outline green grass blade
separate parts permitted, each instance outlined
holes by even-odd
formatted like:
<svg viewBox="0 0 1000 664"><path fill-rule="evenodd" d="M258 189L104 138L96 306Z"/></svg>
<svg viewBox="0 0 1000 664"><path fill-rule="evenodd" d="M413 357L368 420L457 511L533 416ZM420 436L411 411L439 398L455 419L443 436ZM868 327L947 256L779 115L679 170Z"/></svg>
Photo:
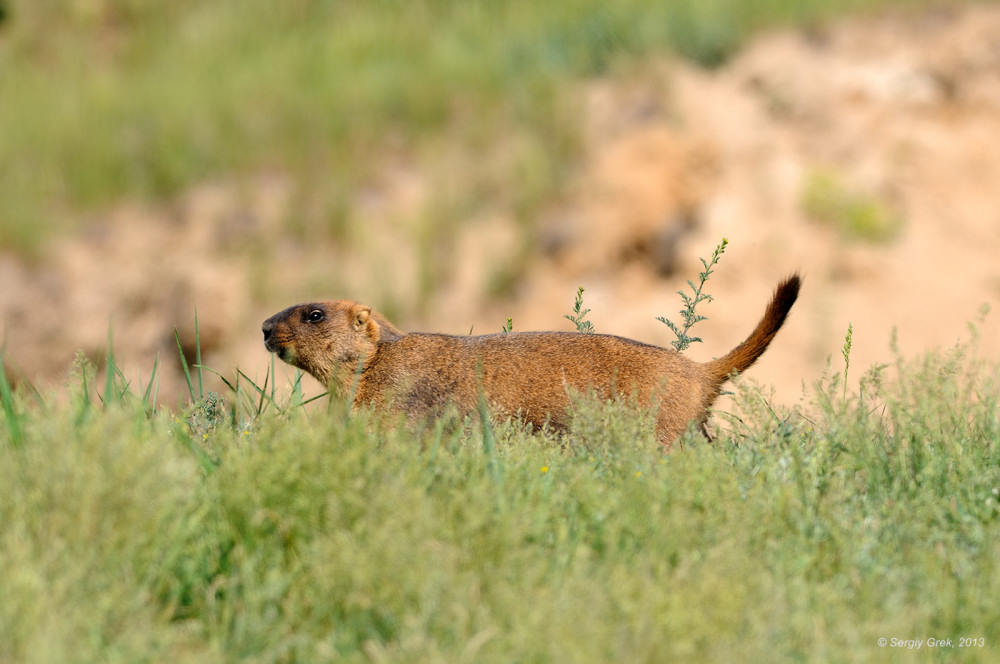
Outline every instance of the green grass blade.
<svg viewBox="0 0 1000 664"><path fill-rule="evenodd" d="M262 401L266 399L278 410L278 405L271 399L267 393L267 387L268 377L265 378L265 382L263 387L259 386L244 373L241 370L237 369L238 376L250 384L255 392L259 395Z"/></svg>
<svg viewBox="0 0 1000 664"><path fill-rule="evenodd" d="M12 446L16 447L20 447L22 443L22 439L21 420L14 406L13 391L7 376L3 355L0 355L0 400L2 400L4 413L10 433Z"/></svg>
<svg viewBox="0 0 1000 664"><path fill-rule="evenodd" d="M90 393L90 387L87 375L87 369L86 364L81 364L80 368L81 372L81 398L79 410L75 419L76 425L80 425L91 409L93 404Z"/></svg>
<svg viewBox="0 0 1000 664"><path fill-rule="evenodd" d="M113 321L109 320L107 339L107 345L105 361L105 385L103 399L103 406L107 408L114 392L116 391L116 383L117 367L114 360L113 341Z"/></svg>
<svg viewBox="0 0 1000 664"><path fill-rule="evenodd" d="M48 407L44 398L36 387L26 378L23 370L16 363L11 360L6 360L11 366L13 371L19 375L19 386L28 392L38 407L44 410ZM7 343L5 342L0 345L0 356L2 356Z"/></svg>
<svg viewBox="0 0 1000 664"><path fill-rule="evenodd" d="M227 386L231 386L234 395L234 406L230 411L230 420L233 430L237 429L239 425L239 413L240 407L243 402L242 397L239 374L237 374L235 385L234 387L227 381L223 379Z"/></svg>
<svg viewBox="0 0 1000 664"><path fill-rule="evenodd" d="M499 488L503 481L502 470L499 463L495 435L490 416L484 388L482 386L482 365L479 361L476 368L477 381L479 394L477 407L482 429L482 440L483 450L487 460L487 467L492 478ZM501 495L498 491L498 501Z"/></svg>
<svg viewBox="0 0 1000 664"><path fill-rule="evenodd" d="M150 402L152 410L151 414L155 413L156 407L157 402L158 404L159 379L159 375L157 374L154 388L152 398Z"/></svg>
<svg viewBox="0 0 1000 664"><path fill-rule="evenodd" d="M255 416L259 416L263 411L264 401L266 397L266 393L268 382L271 378L270 372L268 372L265 377L264 387L260 391L260 399L258 403L257 408L255 412ZM274 404L275 402L271 398L270 403Z"/></svg>
<svg viewBox="0 0 1000 664"><path fill-rule="evenodd" d="M270 357L270 376L276 376L275 359L275 354L271 352ZM272 380L271 385L271 400L273 404L276 399L276 380Z"/></svg>
<svg viewBox="0 0 1000 664"><path fill-rule="evenodd" d="M329 391L324 391L324 392L305 400L301 402L300 406L304 406L309 404L320 399L329 395Z"/></svg>
<svg viewBox="0 0 1000 664"><path fill-rule="evenodd" d="M206 370L218 377L226 386L229 390L235 393L237 392L237 388L224 376L218 371L206 366L197 365L197 368Z"/></svg>
<svg viewBox="0 0 1000 664"><path fill-rule="evenodd" d="M196 399L191 377L190 370L188 364L177 329L175 327L175 338L186 382L188 388L192 403L198 399Z"/></svg>
<svg viewBox="0 0 1000 664"><path fill-rule="evenodd" d="M149 381L143 393L142 401L144 406L149 413L155 411L156 396L158 392L159 377L158 373L159 353L156 354ZM152 391L152 402L150 399Z"/></svg>
<svg viewBox="0 0 1000 664"><path fill-rule="evenodd" d="M302 374L300 370L296 369L295 376L292 387L291 402L292 407L302 406L302 388L301 386ZM276 381L272 381L272 397L273 399L274 387Z"/></svg>
<svg viewBox="0 0 1000 664"><path fill-rule="evenodd" d="M159 376L155 374L160 365L160 355L158 352L155 358L153 358L153 369L149 374L149 383L146 388L142 393L142 402L147 405L149 405L149 399L150 393L153 389L153 384L159 380ZM138 387L142 388L141 383Z"/></svg>
<svg viewBox="0 0 1000 664"><path fill-rule="evenodd" d="M116 362L115 367L115 398L120 403L124 403L126 397L131 394L131 381L127 378Z"/></svg>
<svg viewBox="0 0 1000 664"><path fill-rule="evenodd" d="M198 393L199 399L204 399L204 393L202 363L198 317L196 307L195 312L195 351L196 355L195 360L195 365L197 369L198 383Z"/></svg>

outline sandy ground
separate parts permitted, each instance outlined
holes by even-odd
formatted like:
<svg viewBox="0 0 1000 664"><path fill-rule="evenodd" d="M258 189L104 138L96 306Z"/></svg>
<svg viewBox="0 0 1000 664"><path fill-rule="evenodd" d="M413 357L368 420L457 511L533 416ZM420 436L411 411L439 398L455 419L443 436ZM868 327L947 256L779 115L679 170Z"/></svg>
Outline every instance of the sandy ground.
<svg viewBox="0 0 1000 664"><path fill-rule="evenodd" d="M570 329L564 318L580 285L597 329L667 346L673 335L655 316L676 318L680 302L677 294L723 236L731 242L707 289L715 296L696 331L705 341L688 351L696 360L722 355L753 329L777 280L796 270L806 277L801 298L775 344L748 375L775 388L780 401L794 403L831 358L835 372L843 368L840 350L849 324L853 326L852 371L855 377L874 362L889 361L893 329L904 354L911 355L965 340L983 304L993 308L981 326L980 352L987 358L999 358L1000 240L1000 6L848 21L816 31L779 32L759 37L725 67L709 72L676 62L650 62L612 80L590 81L583 92L587 149L566 195L540 215L541 238L509 298L487 297L487 280L516 244L515 221L497 212L459 226L454 246L441 259L452 265L451 276L432 296L423 313L397 320L402 328L458 333L496 331L509 315L517 329ZM0 326L6 331L7 355L23 374L40 386L63 384L77 349L99 360L112 322L117 359L135 384L146 381L157 353L163 360L161 395L175 403L181 386L173 335L176 326L191 351L196 308L206 364L227 373L235 366L262 379L269 360L260 343L259 321L280 308L313 297L403 301L412 286L417 245L398 222L426 200L427 180L411 169L388 167L381 188L359 193L355 218L373 233L348 257L334 247L301 245L282 232L293 200L281 175L263 174L251 187L209 182L162 208L121 204L72 237L61 238L31 263L0 253ZM844 190L873 201L903 222L897 237L883 243L851 238L804 212L803 194L819 174L832 174Z"/></svg>

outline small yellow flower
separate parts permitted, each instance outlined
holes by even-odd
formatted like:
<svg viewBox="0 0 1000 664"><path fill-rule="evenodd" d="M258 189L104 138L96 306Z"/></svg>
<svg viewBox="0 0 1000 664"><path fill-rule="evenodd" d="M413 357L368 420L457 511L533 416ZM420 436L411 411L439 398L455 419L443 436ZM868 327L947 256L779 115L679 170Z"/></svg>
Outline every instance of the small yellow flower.
<svg viewBox="0 0 1000 664"><path fill-rule="evenodd" d="M641 477L642 475L642 471L636 471L635 476L637 478Z"/></svg>
<svg viewBox="0 0 1000 664"><path fill-rule="evenodd" d="M542 473L547 473L549 469L548 466L544 466L540 468Z"/></svg>

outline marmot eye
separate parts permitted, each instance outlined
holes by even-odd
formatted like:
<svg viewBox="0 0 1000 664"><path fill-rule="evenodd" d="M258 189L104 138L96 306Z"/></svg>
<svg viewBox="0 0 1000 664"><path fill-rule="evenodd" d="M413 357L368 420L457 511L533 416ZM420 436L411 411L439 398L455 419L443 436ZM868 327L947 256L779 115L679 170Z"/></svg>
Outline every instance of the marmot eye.
<svg viewBox="0 0 1000 664"><path fill-rule="evenodd" d="M307 319L310 322L314 323L323 320L324 316L324 311L316 309L309 312Z"/></svg>

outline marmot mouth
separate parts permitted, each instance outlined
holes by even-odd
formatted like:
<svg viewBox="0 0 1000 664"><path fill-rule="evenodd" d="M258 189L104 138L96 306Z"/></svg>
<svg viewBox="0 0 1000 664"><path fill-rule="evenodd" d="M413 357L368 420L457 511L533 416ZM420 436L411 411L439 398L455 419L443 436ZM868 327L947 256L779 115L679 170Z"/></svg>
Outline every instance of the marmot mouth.
<svg viewBox="0 0 1000 664"><path fill-rule="evenodd" d="M290 363L294 360L294 353L289 346L277 343L270 340L265 341L265 347L268 351L276 354L278 358L285 362Z"/></svg>

